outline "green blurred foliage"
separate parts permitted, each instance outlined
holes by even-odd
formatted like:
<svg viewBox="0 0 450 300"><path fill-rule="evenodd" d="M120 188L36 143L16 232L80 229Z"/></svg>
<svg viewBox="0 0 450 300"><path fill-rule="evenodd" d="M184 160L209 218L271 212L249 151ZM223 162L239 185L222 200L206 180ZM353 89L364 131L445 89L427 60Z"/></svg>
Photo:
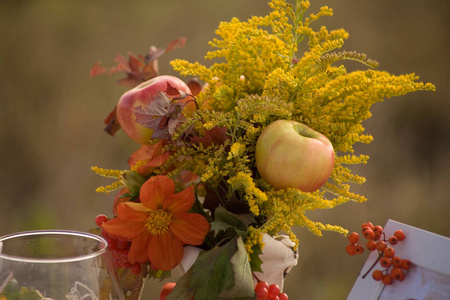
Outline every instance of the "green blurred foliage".
<svg viewBox="0 0 450 300"><path fill-rule="evenodd" d="M103 120L126 89L113 83L121 75L89 77L90 66L97 61L102 61L104 66L113 66L116 53L146 53L150 45L163 47L176 38L184 36L187 40L186 47L170 53L160 60L160 73L176 75L167 63L174 57L203 62L203 57L209 49L208 43L220 21L228 21L234 16L244 20L253 15L264 15L268 10L267 2L260 0L237 0L97 1L5 0L0 2L0 185L1 191L0 234L33 229L56 228L86 231L95 226L94 219L99 212L111 215L113 195L96 194L93 189L110 182L90 172L92 164L107 168L125 168L128 155L139 146L120 132L113 138L103 132ZM329 211L319 211L309 216L325 223L342 225L352 231L358 231L362 223L368 221L382 225L392 219L450 237L450 203L446 188L450 179L449 86L450 72L450 1L396 0L362 1L312 0L311 13L323 4L334 8L335 16L323 20L329 29L344 27L350 34L344 49L364 52L381 63L380 68L396 74L416 72L425 81L434 83L437 89L435 93L418 92L374 106L372 118L364 124L375 139L371 145L360 145L355 151L371 155L369 163L357 172L367 177L367 182L354 190L370 199L364 204L349 203ZM346 239L334 233L325 233L323 237L317 237L299 227L296 232L300 240L300 263L286 279L285 290L292 299L344 299L350 290L367 256L349 257L345 252ZM145 290L146 299L156 299L162 283L149 281ZM362 67L348 63L349 68Z"/></svg>

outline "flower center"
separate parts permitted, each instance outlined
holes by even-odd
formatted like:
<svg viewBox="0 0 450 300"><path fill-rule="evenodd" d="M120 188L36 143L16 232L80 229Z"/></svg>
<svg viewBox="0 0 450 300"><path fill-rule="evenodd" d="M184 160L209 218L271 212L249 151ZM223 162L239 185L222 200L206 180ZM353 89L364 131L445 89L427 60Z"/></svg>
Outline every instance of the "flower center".
<svg viewBox="0 0 450 300"><path fill-rule="evenodd" d="M160 210L153 211L153 210L149 212L149 216L146 220L146 221L145 225L147 229L152 235L156 235L165 233L168 229L168 227L172 220L172 214L163 210L164 209L158 209Z"/></svg>

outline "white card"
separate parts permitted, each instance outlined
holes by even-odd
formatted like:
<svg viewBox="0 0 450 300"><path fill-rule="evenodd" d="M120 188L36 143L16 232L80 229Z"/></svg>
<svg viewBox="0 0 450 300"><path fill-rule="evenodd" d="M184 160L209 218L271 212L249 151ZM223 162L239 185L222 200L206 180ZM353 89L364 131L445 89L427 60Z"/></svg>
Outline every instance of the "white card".
<svg viewBox="0 0 450 300"><path fill-rule="evenodd" d="M397 256L404 259L408 259L412 261L413 265L407 272L404 281L394 281L392 285L386 286L381 282L377 282L371 276L371 272L364 280L362 277L373 264L379 255L376 251L371 252L348 297L347 300L413 300L450 299L450 238L442 236L420 229L391 220L388 220L384 228L386 239L393 235L395 231L401 229L405 233L406 239L393 246ZM378 263L373 270L382 268Z"/></svg>

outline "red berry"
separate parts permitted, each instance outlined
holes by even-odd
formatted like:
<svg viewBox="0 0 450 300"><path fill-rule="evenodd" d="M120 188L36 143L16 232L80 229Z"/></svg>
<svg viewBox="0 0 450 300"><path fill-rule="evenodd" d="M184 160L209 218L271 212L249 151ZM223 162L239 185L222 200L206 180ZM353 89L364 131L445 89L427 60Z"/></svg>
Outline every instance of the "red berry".
<svg viewBox="0 0 450 300"><path fill-rule="evenodd" d="M376 247L377 250L381 252L383 252L386 247L387 247L386 242L382 241L378 241Z"/></svg>
<svg viewBox="0 0 450 300"><path fill-rule="evenodd" d="M405 277L405 276L401 268L399 267L394 267L391 271L391 275L395 280L402 281Z"/></svg>
<svg viewBox="0 0 450 300"><path fill-rule="evenodd" d="M381 281L383 277L383 272L380 270L375 270L372 274L372 278L377 281Z"/></svg>
<svg viewBox="0 0 450 300"><path fill-rule="evenodd" d="M368 250L373 251L376 249L377 242L376 242L372 240L371 240L367 242L367 246L366 244Z"/></svg>
<svg viewBox="0 0 450 300"><path fill-rule="evenodd" d="M356 254L362 254L364 251L364 247L362 245L358 244L355 249Z"/></svg>
<svg viewBox="0 0 450 300"><path fill-rule="evenodd" d="M269 286L266 282L262 281L259 281L255 287L255 293L259 298L259 296L263 296L267 297L269 288ZM261 299L263 299L262 297Z"/></svg>
<svg viewBox="0 0 450 300"><path fill-rule="evenodd" d="M386 257L390 258L394 257L395 253L395 250L391 247L386 247L383 252Z"/></svg>
<svg viewBox="0 0 450 300"><path fill-rule="evenodd" d="M412 262L411 261L407 259L403 259L401 263L401 268L405 270L407 270L411 268L412 264Z"/></svg>
<svg viewBox="0 0 450 300"><path fill-rule="evenodd" d="M386 257L382 257L380 260L380 265L384 268L388 268L390 267L392 263L391 259Z"/></svg>
<svg viewBox="0 0 450 300"><path fill-rule="evenodd" d="M346 252L350 255L352 256L356 254L356 245L354 244L348 244L346 248Z"/></svg>
<svg viewBox="0 0 450 300"><path fill-rule="evenodd" d="M280 291L280 290L279 286L275 284L271 284L269 287L268 292L269 299L275 299L275 297L279 295Z"/></svg>
<svg viewBox="0 0 450 300"><path fill-rule="evenodd" d="M401 265L402 259L400 257L396 256L395 255L392 259L392 265L395 267L401 267Z"/></svg>
<svg viewBox="0 0 450 300"><path fill-rule="evenodd" d="M382 281L385 285L391 285L393 281L393 279L391 275L387 274L383 276Z"/></svg>
<svg viewBox="0 0 450 300"><path fill-rule="evenodd" d="M391 236L388 241L390 241L388 242L392 245L396 245L398 242L398 238L395 236Z"/></svg>
<svg viewBox="0 0 450 300"><path fill-rule="evenodd" d="M97 226L101 228L103 223L108 221L109 220L107 216L103 214L98 215L95 219L95 222Z"/></svg>
<svg viewBox="0 0 450 300"><path fill-rule="evenodd" d="M141 264L137 262L133 264L132 264L130 268L131 272L136 275L140 274L142 270Z"/></svg>
<svg viewBox="0 0 450 300"><path fill-rule="evenodd" d="M401 241L405 239L405 235L403 231L402 230L398 230L394 232L394 237L395 235L398 239L398 241Z"/></svg>
<svg viewBox="0 0 450 300"><path fill-rule="evenodd" d="M374 239L375 235L374 231L372 229L368 228L366 228L368 229L364 231L363 234L366 239L370 240Z"/></svg>
<svg viewBox="0 0 450 300"><path fill-rule="evenodd" d="M359 234L355 232L352 232L349 236L348 234L348 239L350 243L358 243L359 239Z"/></svg>
<svg viewBox="0 0 450 300"><path fill-rule="evenodd" d="M285 293L280 293L279 295L279 299L282 300L288 300L289 299L287 294Z"/></svg>

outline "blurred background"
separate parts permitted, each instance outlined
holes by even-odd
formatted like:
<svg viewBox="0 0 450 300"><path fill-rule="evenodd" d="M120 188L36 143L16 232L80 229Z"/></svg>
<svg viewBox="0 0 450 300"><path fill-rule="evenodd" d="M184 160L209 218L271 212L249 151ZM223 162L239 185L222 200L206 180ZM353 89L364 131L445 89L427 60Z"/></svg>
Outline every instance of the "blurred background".
<svg viewBox="0 0 450 300"><path fill-rule="evenodd" d="M151 44L162 48L177 37L187 37L186 47L167 54L159 62L161 74L176 75L168 63L175 57L205 63L203 59L218 23L236 17L244 21L253 15L265 15L269 9L265 0L72 1L28 0L12 1L2 0L0 4L0 227L0 235L25 230L56 228L86 231L95 226L94 217L102 212L111 216L112 195L96 194L94 188L111 182L90 172L90 166L125 169L128 155L139 147L120 131L113 139L103 131L103 120L127 88L114 84L123 75L89 77L90 65L100 60L105 67L114 66L114 57L119 53L126 55L128 51L145 54ZM364 204L348 203L332 210L311 212L309 218L326 223L342 225L352 231L359 231L362 223L369 221L381 225L392 219L446 236L450 236L450 200L447 188L450 183L450 101L450 1L390 0L366 1L312 0L310 12L315 12L322 4L334 8L335 16L321 19L315 26L324 24L330 29L344 28L351 34L343 49L360 51L381 62L380 69L396 74L415 72L422 80L436 84L437 92L419 92L387 100L372 107L373 117L364 123L367 132L374 136L373 144L356 146L356 152L370 155L369 163L354 170L368 180L363 186L354 186L354 191L368 197ZM285 290L291 299L345 299L358 275L367 256L350 257L345 253L346 239L335 233L324 233L324 237L316 237L303 228L296 228L300 241L300 263L286 279ZM145 288L146 299L157 299L162 282L148 281ZM180 275L174 270L174 281Z"/></svg>

